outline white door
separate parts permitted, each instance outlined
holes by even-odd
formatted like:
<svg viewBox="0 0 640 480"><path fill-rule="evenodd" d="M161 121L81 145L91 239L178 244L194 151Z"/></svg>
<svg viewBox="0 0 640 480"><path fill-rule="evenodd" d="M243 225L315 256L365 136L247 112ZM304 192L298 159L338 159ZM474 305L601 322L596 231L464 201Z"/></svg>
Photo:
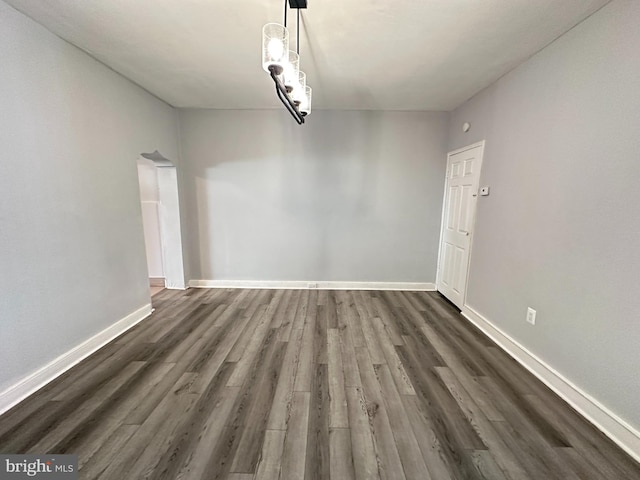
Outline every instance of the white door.
<svg viewBox="0 0 640 480"><path fill-rule="evenodd" d="M471 245L472 240L481 165L484 146L484 142L448 153L442 228L437 278L437 289L459 308L464 305Z"/></svg>

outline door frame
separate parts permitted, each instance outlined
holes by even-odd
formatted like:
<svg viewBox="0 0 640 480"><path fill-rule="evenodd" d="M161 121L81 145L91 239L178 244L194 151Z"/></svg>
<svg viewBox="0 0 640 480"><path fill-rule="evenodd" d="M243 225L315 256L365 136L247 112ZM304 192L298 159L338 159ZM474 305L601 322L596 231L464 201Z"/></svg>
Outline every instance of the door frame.
<svg viewBox="0 0 640 480"><path fill-rule="evenodd" d="M436 291L441 293L439 289L440 281L441 265L443 241L444 232L445 214L449 177L448 178L449 168L449 161L451 156L470 150L474 148L481 147L478 177L479 187L480 189L480 182L485 149L485 145L486 141L484 139L480 141L454 150L447 153L447 157L442 207L441 220L441 228L440 232L436 276ZM477 213L477 203L472 220L472 229L470 233L469 251L465 279L465 288L462 297L462 305L467 306L466 302L470 267L472 256ZM475 194L479 196L479 191Z"/></svg>
<svg viewBox="0 0 640 480"><path fill-rule="evenodd" d="M163 267L165 278L165 288L182 290L187 289L184 266L178 182L176 165L156 150L152 153L140 153L141 157L152 161L155 165L158 177L159 199L159 206L158 211L159 215L160 235L162 249Z"/></svg>

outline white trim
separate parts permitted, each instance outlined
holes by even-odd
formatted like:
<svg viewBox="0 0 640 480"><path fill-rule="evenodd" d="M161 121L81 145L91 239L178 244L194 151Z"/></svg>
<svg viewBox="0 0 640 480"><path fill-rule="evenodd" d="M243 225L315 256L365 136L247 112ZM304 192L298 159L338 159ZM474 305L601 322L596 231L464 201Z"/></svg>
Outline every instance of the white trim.
<svg viewBox="0 0 640 480"><path fill-rule="evenodd" d="M482 140L480 141L475 143L467 146L462 147L458 149L448 152L448 156L457 154L477 147L482 146L484 151L485 141L486 140Z"/></svg>
<svg viewBox="0 0 640 480"><path fill-rule="evenodd" d="M196 288L235 288L258 289L307 289L330 290L394 290L417 291L435 291L435 283L386 282L340 282L330 281L326 282L318 281L265 281L243 280L191 280L188 286Z"/></svg>
<svg viewBox="0 0 640 480"><path fill-rule="evenodd" d="M152 308L150 303L138 309L52 361L4 391L0 393L0 414L5 412L56 378L115 338L123 333L147 317L152 313Z"/></svg>
<svg viewBox="0 0 640 480"><path fill-rule="evenodd" d="M465 305L462 310L462 315L475 325L507 353L563 399L584 417L618 445L638 462L640 462L640 432L626 422L596 399L569 380L510 336L494 325L487 319L471 307Z"/></svg>

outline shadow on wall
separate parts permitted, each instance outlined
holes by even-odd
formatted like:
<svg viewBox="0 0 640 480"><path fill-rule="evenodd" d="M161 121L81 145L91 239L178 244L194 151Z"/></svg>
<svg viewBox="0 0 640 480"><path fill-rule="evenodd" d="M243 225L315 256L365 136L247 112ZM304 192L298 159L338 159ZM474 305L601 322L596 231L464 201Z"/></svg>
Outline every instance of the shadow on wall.
<svg viewBox="0 0 640 480"><path fill-rule="evenodd" d="M258 209L274 205L273 197L275 164L284 158L285 145L294 135L287 118L277 122L271 111L228 111L224 112L203 111L195 113L200 117L196 123L197 132L188 161L191 174L187 191L191 197L192 214L189 218L191 231L197 232L197 237L192 240L192 250L199 253L200 263L192 266L194 278L216 279L221 278L214 266L228 266L236 260L227 254L236 245L245 241L248 235L260 235L259 228L252 213L252 206ZM220 254L214 252L214 245ZM291 119L291 124L299 128Z"/></svg>
<svg viewBox="0 0 640 480"><path fill-rule="evenodd" d="M380 112L359 111L357 112L344 112L323 122L320 128L305 132L305 144L301 146L304 158L309 165L306 177L296 184L299 188L293 201L300 200L303 206L310 189L311 195L305 210L299 212L300 215L311 215L317 222L318 251L314 258L313 270L322 274L321 278L327 278L328 273L334 269L337 259L331 254L337 233L350 227L367 221L372 215L371 211L375 202L375 188L379 171L378 166L380 153L375 141L382 135Z"/></svg>
<svg viewBox="0 0 640 480"><path fill-rule="evenodd" d="M228 254L246 251L249 256L264 255L257 260L275 265L277 258L267 259L263 257L291 257L302 263L299 270L313 272L313 279L325 278L336 260L329 252L336 247L336 232L365 223L374 216L381 150L376 140L383 137L382 112L364 111L316 111L304 126L298 126L285 111L190 112L185 125L190 129L184 150L190 174L186 187L191 205L191 230L198 233L191 247L200 253L200 265L193 266L195 278L224 279L227 272L232 270L240 275L248 275L251 268L237 270L238 261ZM260 237L260 252L256 252L256 236Z"/></svg>

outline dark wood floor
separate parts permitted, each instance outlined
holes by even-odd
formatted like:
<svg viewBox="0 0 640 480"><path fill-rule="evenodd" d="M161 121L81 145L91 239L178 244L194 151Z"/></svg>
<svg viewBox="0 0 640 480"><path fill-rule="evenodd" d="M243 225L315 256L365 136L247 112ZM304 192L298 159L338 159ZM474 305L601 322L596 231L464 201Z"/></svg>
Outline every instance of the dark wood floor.
<svg viewBox="0 0 640 480"><path fill-rule="evenodd" d="M274 290L165 290L153 298L157 312L0 418L0 453L78 453L81 479L133 479L362 479L640 479L640 466L468 323L438 293Z"/></svg>

